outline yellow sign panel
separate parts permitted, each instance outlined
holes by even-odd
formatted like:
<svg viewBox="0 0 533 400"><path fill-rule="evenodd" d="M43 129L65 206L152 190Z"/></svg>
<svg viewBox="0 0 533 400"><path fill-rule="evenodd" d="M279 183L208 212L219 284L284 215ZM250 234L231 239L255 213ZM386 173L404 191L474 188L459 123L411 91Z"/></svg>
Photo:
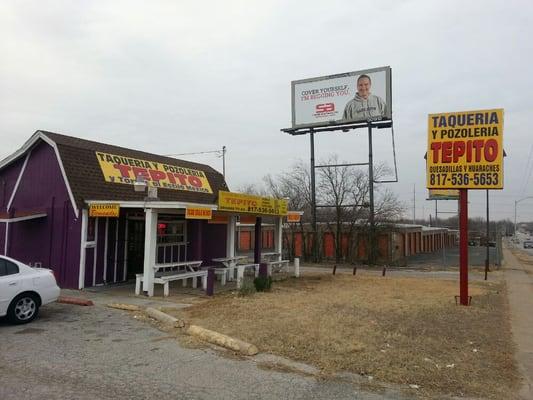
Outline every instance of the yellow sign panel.
<svg viewBox="0 0 533 400"><path fill-rule="evenodd" d="M106 182L133 185L136 181L137 177L141 176L148 185L152 187L195 192L207 193L211 194L212 190L205 174L203 171L172 165L149 161L123 156L99 152L95 152Z"/></svg>
<svg viewBox="0 0 533 400"><path fill-rule="evenodd" d="M428 118L427 180L427 189L503 189L503 109L493 109L437 114L430 114Z"/></svg>
<svg viewBox="0 0 533 400"><path fill-rule="evenodd" d="M283 216L287 215L287 201L282 199L278 199L231 192L219 191L219 200L218 204L219 210L243 213L259 214L268 215Z"/></svg>
<svg viewBox="0 0 533 400"><path fill-rule="evenodd" d="M120 208L119 204L91 204L89 208L89 217L108 217L115 218L119 217Z"/></svg>
<svg viewBox="0 0 533 400"><path fill-rule="evenodd" d="M186 210L185 218L188 219L207 219L207 220L212 218L212 211L210 208L200 207L187 207Z"/></svg>
<svg viewBox="0 0 533 400"><path fill-rule="evenodd" d="M450 189L429 189L429 199L432 200L458 200L459 198L459 192L458 190Z"/></svg>
<svg viewBox="0 0 533 400"><path fill-rule="evenodd" d="M300 222L301 218L301 213L299 212L290 212L290 210L287 214L287 222L292 223L296 223Z"/></svg>

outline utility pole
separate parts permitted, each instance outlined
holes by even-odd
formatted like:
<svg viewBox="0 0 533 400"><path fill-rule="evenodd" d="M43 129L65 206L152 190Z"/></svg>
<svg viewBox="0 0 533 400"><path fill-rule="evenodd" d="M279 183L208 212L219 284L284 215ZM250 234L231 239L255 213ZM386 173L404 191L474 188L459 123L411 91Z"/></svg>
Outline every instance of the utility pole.
<svg viewBox="0 0 533 400"><path fill-rule="evenodd" d="M413 224L415 224L416 216L416 194L415 189L416 185L414 183L413 188Z"/></svg>

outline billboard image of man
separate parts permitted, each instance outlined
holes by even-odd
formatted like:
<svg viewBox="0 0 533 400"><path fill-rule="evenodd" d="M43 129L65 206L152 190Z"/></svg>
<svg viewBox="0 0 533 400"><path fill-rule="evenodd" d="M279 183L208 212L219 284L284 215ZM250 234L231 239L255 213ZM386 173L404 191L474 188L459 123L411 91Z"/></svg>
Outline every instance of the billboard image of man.
<svg viewBox="0 0 533 400"><path fill-rule="evenodd" d="M358 77L357 82L357 92L354 98L347 103L344 110L343 117L344 120L353 121L365 121L369 120L380 119L386 116L386 102L381 97L371 94L370 90L372 82L370 76L363 74Z"/></svg>

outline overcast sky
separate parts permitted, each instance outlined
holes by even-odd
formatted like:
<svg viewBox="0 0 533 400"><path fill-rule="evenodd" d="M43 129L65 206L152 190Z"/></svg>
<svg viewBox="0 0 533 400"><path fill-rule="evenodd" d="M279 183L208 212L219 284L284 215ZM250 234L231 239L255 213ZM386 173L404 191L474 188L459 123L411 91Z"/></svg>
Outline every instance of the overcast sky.
<svg viewBox="0 0 533 400"><path fill-rule="evenodd" d="M413 191L415 187L417 218L434 213L434 202L425 201L425 162L427 113L494 108L505 108L504 147L508 155L505 161L505 190L491 192L491 217L514 219L514 201L533 194L533 133L528 121L533 111L533 1L516 1L289 1L38 1L1 1L0 7L0 121L1 159L17 150L38 128L160 154L212 151L227 146L227 182L234 189L250 183L260 183L263 175L287 172L298 159L309 160L309 137L284 135L279 129L291 126L290 81L382 66L392 66L393 115L400 183L389 185L407 205L407 218L413 215ZM366 132L319 134L315 143L318 160L336 152L342 161L363 162L368 158ZM375 138L376 161L393 164L390 131L378 131ZM482 216L485 212L485 192L470 191L470 216ZM533 220L533 199L519 203L518 220ZM187 159L207 163L222 171L222 161L214 153ZM456 202L439 202L439 210L456 210Z"/></svg>

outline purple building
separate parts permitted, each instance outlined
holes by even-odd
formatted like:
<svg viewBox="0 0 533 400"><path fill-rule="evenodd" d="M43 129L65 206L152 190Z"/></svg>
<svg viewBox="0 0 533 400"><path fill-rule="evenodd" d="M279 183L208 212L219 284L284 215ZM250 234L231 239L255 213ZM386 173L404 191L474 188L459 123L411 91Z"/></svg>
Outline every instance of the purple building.
<svg viewBox="0 0 533 400"><path fill-rule="evenodd" d="M64 288L81 288L128 280L143 272L146 248L158 263L201 260L208 264L212 258L234 254L234 216L228 215L225 223L218 223L214 220L186 219L185 215L187 208L217 210L218 191L228 191L223 175L209 166L44 131L37 131L18 151L0 162L0 252L23 262L52 269L60 286ZM147 193L134 191L135 186L139 186L139 175L153 196L153 188L157 188L157 199L147 198ZM104 209L110 207L118 216L102 217L91 217L92 209ZM148 222L156 230L147 233ZM147 238L155 245L147 248Z"/></svg>

